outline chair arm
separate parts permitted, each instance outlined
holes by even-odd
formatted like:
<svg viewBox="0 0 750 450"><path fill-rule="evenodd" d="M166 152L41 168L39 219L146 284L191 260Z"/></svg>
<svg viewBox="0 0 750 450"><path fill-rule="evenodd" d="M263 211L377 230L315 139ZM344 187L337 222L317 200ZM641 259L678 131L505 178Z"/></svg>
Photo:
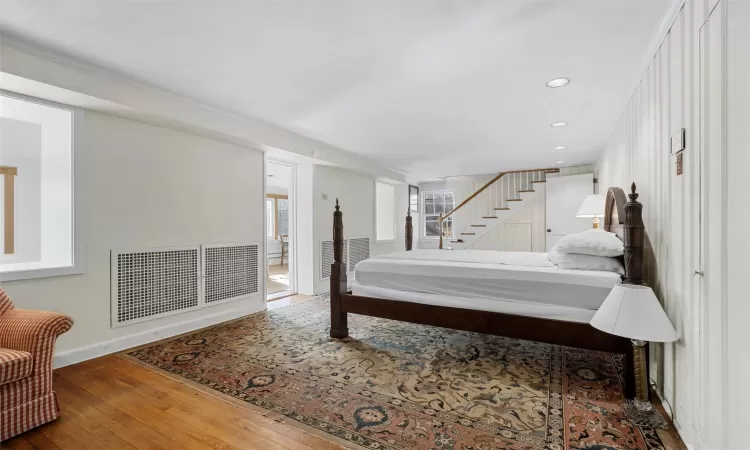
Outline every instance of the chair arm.
<svg viewBox="0 0 750 450"><path fill-rule="evenodd" d="M59 313L45 311L17 309L11 310L0 316L0 347L29 352L36 357L40 352L53 350L46 348L50 342L54 347L54 342L58 336L68 331L73 326L73 320L69 317Z"/></svg>

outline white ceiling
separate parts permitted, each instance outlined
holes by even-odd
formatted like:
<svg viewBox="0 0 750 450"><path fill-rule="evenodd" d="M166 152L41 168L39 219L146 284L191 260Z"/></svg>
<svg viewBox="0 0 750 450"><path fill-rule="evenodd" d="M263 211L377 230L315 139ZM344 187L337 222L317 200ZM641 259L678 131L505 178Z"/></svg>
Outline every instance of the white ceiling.
<svg viewBox="0 0 750 450"><path fill-rule="evenodd" d="M438 176L494 172L507 169L547 167L562 159L569 165L593 162L603 148L627 100L669 0L560 0L414 1L360 0L252 1L158 0L150 1L60 0L54 1L2 0L0 22L10 34L56 49L130 77L230 111L266 120L377 160L404 172ZM545 83L555 77L570 77L571 85L557 89L546 88ZM568 121L567 128L550 128L555 121ZM552 149L560 144L568 147L563 152Z"/></svg>

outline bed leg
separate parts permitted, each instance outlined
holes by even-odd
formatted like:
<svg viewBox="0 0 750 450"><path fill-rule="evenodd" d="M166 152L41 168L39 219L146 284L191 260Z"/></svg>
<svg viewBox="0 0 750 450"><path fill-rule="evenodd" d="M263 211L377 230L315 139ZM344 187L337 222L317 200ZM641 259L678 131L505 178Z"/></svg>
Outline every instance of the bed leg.
<svg viewBox="0 0 750 450"><path fill-rule="evenodd" d="M635 383L636 385L635 376L634 353L632 346L629 344L625 352L624 365L624 394L626 399L634 399L636 395Z"/></svg>
<svg viewBox="0 0 750 450"><path fill-rule="evenodd" d="M343 264L334 264L332 267L331 282L331 321L330 336L333 338L346 338L348 335L348 315L343 309L341 301L341 294L347 292L347 285L346 266Z"/></svg>
<svg viewBox="0 0 750 450"><path fill-rule="evenodd" d="M347 314L343 307L341 300L341 295L347 293L348 289L347 282L347 269L346 265L343 261L343 247L344 241L342 213L337 198L334 215L333 235L334 261L331 266L330 287L330 295L331 317L330 336L333 338L346 338L348 334Z"/></svg>

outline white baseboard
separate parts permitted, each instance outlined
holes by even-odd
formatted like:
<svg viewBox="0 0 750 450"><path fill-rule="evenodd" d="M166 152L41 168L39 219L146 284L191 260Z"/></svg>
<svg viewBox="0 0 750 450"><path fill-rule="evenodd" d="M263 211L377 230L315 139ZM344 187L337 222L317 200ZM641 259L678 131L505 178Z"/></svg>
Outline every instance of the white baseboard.
<svg viewBox="0 0 750 450"><path fill-rule="evenodd" d="M142 345L223 322L235 319L264 310L266 306L265 299L259 297L229 310L225 310L193 319L167 325L157 328L146 330L129 335L76 348L56 353L53 360L53 368L59 368Z"/></svg>
<svg viewBox="0 0 750 450"><path fill-rule="evenodd" d="M673 423L678 434L687 448L690 450L704 449L705 448L693 443L697 438L700 442L700 438L691 425L684 426L675 419L673 407L666 398L667 396L662 394L658 388L655 391L661 402L669 418ZM667 395L671 397L671 391ZM685 415L681 416L685 418Z"/></svg>

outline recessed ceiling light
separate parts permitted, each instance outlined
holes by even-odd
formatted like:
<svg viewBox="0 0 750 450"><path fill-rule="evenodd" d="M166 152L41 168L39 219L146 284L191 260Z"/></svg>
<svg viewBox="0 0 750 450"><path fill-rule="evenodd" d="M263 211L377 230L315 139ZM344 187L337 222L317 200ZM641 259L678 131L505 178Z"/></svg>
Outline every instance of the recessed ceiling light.
<svg viewBox="0 0 750 450"><path fill-rule="evenodd" d="M559 78L551 80L547 84L547 86L551 88L555 88L562 87L568 84L569 84L570 80L567 78Z"/></svg>
<svg viewBox="0 0 750 450"><path fill-rule="evenodd" d="M562 160L561 160L560 161L556 161L556 164L562 164L566 162Z"/></svg>
<svg viewBox="0 0 750 450"><path fill-rule="evenodd" d="M553 149L555 150L563 150L567 148L566 146L558 146Z"/></svg>
<svg viewBox="0 0 750 450"><path fill-rule="evenodd" d="M562 127L567 125L569 123L565 122L557 122L550 125L553 127Z"/></svg>

